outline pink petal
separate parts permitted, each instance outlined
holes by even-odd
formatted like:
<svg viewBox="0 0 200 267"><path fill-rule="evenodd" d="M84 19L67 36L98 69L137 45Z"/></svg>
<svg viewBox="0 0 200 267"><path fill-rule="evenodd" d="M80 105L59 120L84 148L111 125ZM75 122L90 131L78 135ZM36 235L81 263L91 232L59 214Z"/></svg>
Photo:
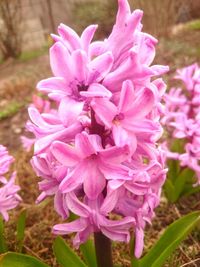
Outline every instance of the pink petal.
<svg viewBox="0 0 200 267"><path fill-rule="evenodd" d="M67 97L66 97L62 99L59 106L59 111L58 109L59 116L64 126L69 126L77 121L78 116L80 115L83 110L84 102L79 102L71 98Z"/></svg>
<svg viewBox="0 0 200 267"><path fill-rule="evenodd" d="M142 118L149 114L153 107L155 102L155 97L153 93L150 89L146 88L140 93L140 94L133 102L132 107L127 111L125 115L132 118L130 119L132 120Z"/></svg>
<svg viewBox="0 0 200 267"><path fill-rule="evenodd" d="M62 219L64 219L68 218L69 214L69 212L66 208L66 206L64 209L65 202L64 195L59 191L57 191L56 195L55 193L54 202L54 207L58 214L61 215Z"/></svg>
<svg viewBox="0 0 200 267"><path fill-rule="evenodd" d="M87 91L84 91L80 92L81 97L82 96L89 97L104 97L111 98L112 94L109 90L107 90L103 85L96 83L92 83L94 84L90 85Z"/></svg>
<svg viewBox="0 0 200 267"><path fill-rule="evenodd" d="M126 129L125 131L121 125L115 125L114 123L112 130L113 138L116 146L121 147L122 147L128 143L128 135Z"/></svg>
<svg viewBox="0 0 200 267"><path fill-rule="evenodd" d="M115 146L111 147L101 151L100 154L100 155L102 162L109 162L110 164L115 163L113 164L118 163L116 164L123 162L128 159L129 155L129 151L130 153L128 146L120 147L113 147Z"/></svg>
<svg viewBox="0 0 200 267"><path fill-rule="evenodd" d="M93 227L89 225L89 226L86 227L83 231L79 232L76 234L74 239L73 240L73 244L75 248L79 248L80 244L82 244L86 242L90 235L90 234L94 232L93 229Z"/></svg>
<svg viewBox="0 0 200 267"><path fill-rule="evenodd" d="M98 56L90 62L89 67L90 72L90 76L88 82L89 84L95 81L98 82L100 82L110 71L112 67L113 63L113 57L111 52L107 52L103 54L99 56Z"/></svg>
<svg viewBox="0 0 200 267"><path fill-rule="evenodd" d="M144 233L143 229L139 228L136 228L135 231L135 253L134 253L136 258L140 258L141 257L144 245Z"/></svg>
<svg viewBox="0 0 200 267"><path fill-rule="evenodd" d="M51 151L55 158L61 163L65 166L69 167L73 166L77 164L79 160L79 156L74 146L69 145L62 142L56 141L52 144L51 149Z"/></svg>
<svg viewBox="0 0 200 267"><path fill-rule="evenodd" d="M88 162L87 169L87 176L84 181L84 191L88 198L94 200L92 199L97 199L99 195L103 191L106 184L105 178L98 168L98 163L94 160L90 160L92 161Z"/></svg>
<svg viewBox="0 0 200 267"><path fill-rule="evenodd" d="M63 40L67 42L71 49L71 53L74 50L79 49L81 48L80 39L76 32L72 29L66 25L65 25L61 23L59 27L58 28L58 32L63 39Z"/></svg>
<svg viewBox="0 0 200 267"><path fill-rule="evenodd" d="M79 200L76 196L74 192L70 192L72 193L67 193L66 196L66 200L68 208L75 214L81 217L87 218L90 214L91 212L90 208Z"/></svg>
<svg viewBox="0 0 200 267"><path fill-rule="evenodd" d="M120 99L118 107L118 111L122 113L126 112L129 109L135 98L135 95L133 85L131 81L129 80L128 80L124 82L123 81L122 88L120 95Z"/></svg>
<svg viewBox="0 0 200 267"><path fill-rule="evenodd" d="M127 16L131 14L130 7L130 6L127 0L118 0L118 10L116 20L116 24L117 26L121 26L125 21L125 20L127 17Z"/></svg>
<svg viewBox="0 0 200 267"><path fill-rule="evenodd" d="M46 128L45 127L49 128L49 124L44 121L41 115L36 108L33 107L29 107L28 110L29 116L31 120L36 126L42 127Z"/></svg>
<svg viewBox="0 0 200 267"><path fill-rule="evenodd" d="M82 186L84 179L85 178L87 174L87 170L85 170L86 164L85 166L82 162L81 164L78 164L75 169L70 172L62 181L60 184L59 188L62 192L63 193L67 193L72 192L72 191L80 188L80 186Z"/></svg>
<svg viewBox="0 0 200 267"><path fill-rule="evenodd" d="M113 190L119 189L125 182L124 180L110 180L109 183L109 187Z"/></svg>
<svg viewBox="0 0 200 267"><path fill-rule="evenodd" d="M114 241L123 242L124 242L128 243L130 239L130 233L127 231L123 231L123 230L119 232L113 230L109 228L103 227L101 227L101 229L102 233L110 239Z"/></svg>
<svg viewBox="0 0 200 267"><path fill-rule="evenodd" d="M155 75L155 71L151 70L151 68L145 65L141 65L139 62L138 57L138 51L134 51L134 49L130 50L130 54L127 60L122 63L117 69L112 72L109 73L105 78L103 82L103 85L107 88L111 90L112 92L116 92L120 90L122 85L123 81L129 79L134 82L140 82Z"/></svg>
<svg viewBox="0 0 200 267"><path fill-rule="evenodd" d="M62 91L67 93L68 89L66 83L64 79L60 77L51 77L53 78L44 79L46 80L41 80L37 85L37 89L40 91L47 93L49 93L53 91Z"/></svg>
<svg viewBox="0 0 200 267"><path fill-rule="evenodd" d="M151 71L152 69L155 73L155 75L162 75L168 72L169 70L169 66L157 65L153 65L155 66L151 66Z"/></svg>
<svg viewBox="0 0 200 267"><path fill-rule="evenodd" d="M117 203L119 196L119 194L118 190L109 190L101 206L100 211L101 213L106 215L114 209Z"/></svg>
<svg viewBox="0 0 200 267"><path fill-rule="evenodd" d="M75 232L80 232L84 230L87 226L87 224L85 220L78 219L78 220L73 221L69 223L59 224L55 225L53 228L53 232L54 234L63 235L69 234Z"/></svg>
<svg viewBox="0 0 200 267"><path fill-rule="evenodd" d="M77 135L75 141L75 145L79 154L80 157L82 158L86 158L94 154L95 155L101 148L102 150L101 142L101 138L97 135L89 135L85 132L81 132L83 133Z"/></svg>
<svg viewBox="0 0 200 267"><path fill-rule="evenodd" d="M106 52L104 45L105 47L105 43L102 41L94 41L96 42L92 42L90 45L89 50L89 57L91 60L95 58L95 57L100 55Z"/></svg>
<svg viewBox="0 0 200 267"><path fill-rule="evenodd" d="M101 171L104 175L106 179L111 180L115 180L117 179L125 181L127 180L131 180L132 178L133 177L129 176L129 170L126 166L122 165L113 165L108 162L100 162L99 165L99 167Z"/></svg>
<svg viewBox="0 0 200 267"><path fill-rule="evenodd" d="M72 80L73 80L71 63L71 59L70 55L68 51L62 43L58 42L57 42L51 47L50 52L50 63L53 74L56 76L65 78L65 80L69 82Z"/></svg>
<svg viewBox="0 0 200 267"><path fill-rule="evenodd" d="M81 50L77 50L73 52L72 53L72 60L74 75L79 82L85 82L87 79L87 61L88 61L87 56L85 52L86 51Z"/></svg>
<svg viewBox="0 0 200 267"><path fill-rule="evenodd" d="M125 185L126 189L131 192L135 195L144 195L148 193L149 189L149 185L138 184L136 183L130 184L132 183L127 182Z"/></svg>
<svg viewBox="0 0 200 267"><path fill-rule="evenodd" d="M91 103L91 105L94 110L96 114L96 115L101 122L109 129L112 127L112 122L114 118L117 114L117 108L112 102L105 98L97 98L99 99L94 99Z"/></svg>
<svg viewBox="0 0 200 267"><path fill-rule="evenodd" d="M87 52L88 52L89 46L97 29L98 27L98 25L91 25L87 27L83 32L81 36L82 45L84 50Z"/></svg>

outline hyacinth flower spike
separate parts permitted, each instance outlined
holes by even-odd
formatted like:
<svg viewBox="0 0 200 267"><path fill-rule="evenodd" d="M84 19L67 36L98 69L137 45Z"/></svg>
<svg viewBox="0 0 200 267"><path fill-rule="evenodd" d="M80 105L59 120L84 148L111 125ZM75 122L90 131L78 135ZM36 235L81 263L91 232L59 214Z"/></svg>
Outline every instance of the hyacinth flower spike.
<svg viewBox="0 0 200 267"><path fill-rule="evenodd" d="M143 240L145 224L150 223L153 216L155 207L159 205L160 192L166 173L162 158L162 153L157 144L159 137L162 133L162 128L159 121L162 110L161 100L165 90L165 85L161 78L157 80L157 76L167 71L168 67L157 65L151 66L155 56L155 47L157 40L153 37L143 32L141 21L143 12L137 9L132 14L127 0L118 0L119 7L115 24L109 37L102 41L92 41L97 25L92 25L86 28L80 37L68 26L61 24L58 28L58 35L53 35L54 43L50 50L50 61L53 77L40 81L37 86L38 90L47 95L52 102L52 107L48 110L42 111L33 106L29 108L30 120L27 127L35 136L34 153L32 165L36 173L43 180L38 184L41 191L38 201L42 201L48 196L53 196L56 211L64 218L68 218L71 212L77 215L79 219L54 226L53 231L57 234L68 234L76 231L74 242L76 247L87 240L94 232L98 267L112 267L110 240L129 242L131 230L136 236L135 256L140 258L143 248ZM100 257L101 251L99 244L106 247L106 255Z"/></svg>

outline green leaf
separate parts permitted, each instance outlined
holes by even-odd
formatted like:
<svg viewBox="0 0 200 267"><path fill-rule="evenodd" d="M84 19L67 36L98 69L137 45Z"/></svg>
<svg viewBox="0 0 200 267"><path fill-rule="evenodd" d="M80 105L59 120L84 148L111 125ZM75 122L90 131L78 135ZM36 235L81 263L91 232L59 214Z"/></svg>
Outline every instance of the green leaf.
<svg viewBox="0 0 200 267"><path fill-rule="evenodd" d="M198 212L193 212L185 216L184 216L173 223L169 226L167 228L164 233L158 241L150 251L140 260L139 261L139 266L142 267L161 267L165 261L173 252L186 237L194 228L200 221L200 211L196 211Z"/></svg>
<svg viewBox="0 0 200 267"><path fill-rule="evenodd" d="M173 152L177 152L181 154L184 153L184 146L186 142L186 140L184 139L175 139L172 145L170 150Z"/></svg>
<svg viewBox="0 0 200 267"><path fill-rule="evenodd" d="M1 255L0 258L0 267L50 267L50 266L46 264L31 256L18 253L8 252L6 253Z"/></svg>
<svg viewBox="0 0 200 267"><path fill-rule="evenodd" d="M4 232L4 222L2 217L0 215L0 253L5 253L7 250L7 246L5 241Z"/></svg>
<svg viewBox="0 0 200 267"><path fill-rule="evenodd" d="M130 255L131 263L131 267L139 267L140 265L139 266L139 261L134 255L134 249L135 243L134 236L133 232L131 237L130 244Z"/></svg>
<svg viewBox="0 0 200 267"><path fill-rule="evenodd" d="M23 244L24 240L25 230L26 214L26 210L23 210L20 215L17 223L17 233L16 238L17 242L16 247L17 245L17 251L20 252L22 251Z"/></svg>
<svg viewBox="0 0 200 267"><path fill-rule="evenodd" d="M183 191L186 184L187 179L188 180L191 180L194 175L194 171L188 168L185 168L179 175L175 181L174 186L175 190L174 191L174 197L173 202L176 202L180 196L182 192Z"/></svg>
<svg viewBox="0 0 200 267"><path fill-rule="evenodd" d="M188 196L195 193L200 192L200 186L195 186L195 187L192 185L185 184L187 185L185 186L183 192L182 190L181 196Z"/></svg>
<svg viewBox="0 0 200 267"><path fill-rule="evenodd" d="M94 246L93 241L89 239L88 241L80 246L80 249L88 266L91 267L97 267L97 263L96 258L95 250Z"/></svg>
<svg viewBox="0 0 200 267"><path fill-rule="evenodd" d="M171 179L169 180L174 181L179 174L180 170L180 162L178 160L170 159L172 160L168 160L167 163L169 169L167 175L168 179Z"/></svg>
<svg viewBox="0 0 200 267"><path fill-rule="evenodd" d="M174 198L174 193L175 189L174 191L174 186L171 180L167 178L164 185L165 194L167 198L170 202L173 202L175 197Z"/></svg>
<svg viewBox="0 0 200 267"><path fill-rule="evenodd" d="M53 245L53 247L54 253L59 264L63 267L72 267L70 266L77 267L88 267L85 264L78 256L67 244L61 237L57 237L54 242Z"/></svg>

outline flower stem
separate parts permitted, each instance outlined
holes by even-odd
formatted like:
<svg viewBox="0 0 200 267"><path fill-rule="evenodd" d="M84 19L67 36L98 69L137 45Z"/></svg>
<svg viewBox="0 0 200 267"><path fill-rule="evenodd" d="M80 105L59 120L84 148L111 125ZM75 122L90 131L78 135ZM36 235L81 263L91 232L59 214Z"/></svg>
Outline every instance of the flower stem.
<svg viewBox="0 0 200 267"><path fill-rule="evenodd" d="M110 239L109 239L100 232L96 232L98 233L94 233L95 247L97 262L98 267L113 267L112 256L111 242Z"/></svg>

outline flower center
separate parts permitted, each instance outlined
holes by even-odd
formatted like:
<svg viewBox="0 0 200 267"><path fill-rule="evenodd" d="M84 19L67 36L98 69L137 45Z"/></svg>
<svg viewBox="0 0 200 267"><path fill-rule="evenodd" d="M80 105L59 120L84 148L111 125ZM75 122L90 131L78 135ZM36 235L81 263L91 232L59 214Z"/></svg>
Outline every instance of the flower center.
<svg viewBox="0 0 200 267"><path fill-rule="evenodd" d="M121 120L123 120L125 117L123 113L120 113L118 114L114 117L113 122L114 124L119 125Z"/></svg>
<svg viewBox="0 0 200 267"><path fill-rule="evenodd" d="M77 87L79 92L84 91L88 91L86 90L90 87L88 85L80 84L78 84Z"/></svg>

